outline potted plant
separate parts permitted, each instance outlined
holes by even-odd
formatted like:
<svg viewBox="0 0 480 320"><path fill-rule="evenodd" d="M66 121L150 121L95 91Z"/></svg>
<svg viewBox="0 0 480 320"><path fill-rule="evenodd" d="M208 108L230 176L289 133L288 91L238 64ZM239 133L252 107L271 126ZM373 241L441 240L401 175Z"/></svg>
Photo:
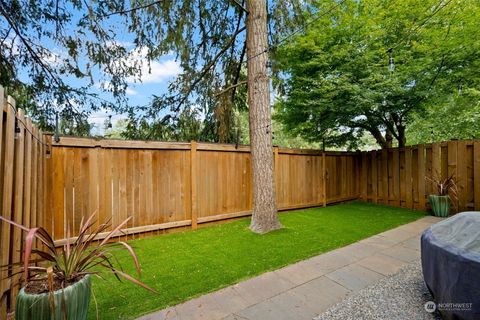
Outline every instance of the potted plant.
<svg viewBox="0 0 480 320"><path fill-rule="evenodd" d="M436 175L431 177L427 177L428 180L432 182L433 186L438 193L429 195L429 202L431 206L433 212L435 216L440 217L447 217L449 214L452 201L451 197L456 198L457 196L457 183L454 172L449 177L443 178L437 173Z"/></svg>
<svg viewBox="0 0 480 320"><path fill-rule="evenodd" d="M85 221L80 223L79 234L76 238L71 238L69 227L67 231L66 245L57 248L52 238L44 228L28 228L0 216L1 220L21 229L26 232L23 257L23 261L8 266L11 276L22 274L25 285L17 295L15 315L15 320L47 320L58 319L81 320L87 319L87 315L91 289L91 276L100 276L101 271L112 272L119 281L121 277L155 293L155 291L123 271L113 253L119 250L126 250L131 256L135 264L139 276L140 268L138 260L131 246L124 242L110 242L111 238L121 233L121 229L131 219L128 218L111 231L106 231L110 226L109 222L95 226L94 214ZM98 240L101 233L105 236L102 240ZM38 247L34 248L35 243L41 243ZM113 265L114 260L118 266Z"/></svg>

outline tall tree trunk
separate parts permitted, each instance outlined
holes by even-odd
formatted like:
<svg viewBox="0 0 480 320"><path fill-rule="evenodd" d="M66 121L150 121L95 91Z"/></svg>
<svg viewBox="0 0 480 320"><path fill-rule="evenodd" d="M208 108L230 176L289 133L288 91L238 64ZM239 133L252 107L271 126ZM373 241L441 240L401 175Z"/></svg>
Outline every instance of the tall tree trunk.
<svg viewBox="0 0 480 320"><path fill-rule="evenodd" d="M387 127L385 134L385 147L383 148L391 148L393 144L393 136L390 130Z"/></svg>
<svg viewBox="0 0 480 320"><path fill-rule="evenodd" d="M403 125L397 125L398 135L398 146L401 148L405 147L406 143L405 126Z"/></svg>
<svg viewBox="0 0 480 320"><path fill-rule="evenodd" d="M268 49L266 0L246 0L247 16L247 67L249 119L251 151L253 175L253 210L250 229L258 233L265 233L281 227L277 214L274 178L274 164L272 138L270 100L270 88L269 77L267 73Z"/></svg>

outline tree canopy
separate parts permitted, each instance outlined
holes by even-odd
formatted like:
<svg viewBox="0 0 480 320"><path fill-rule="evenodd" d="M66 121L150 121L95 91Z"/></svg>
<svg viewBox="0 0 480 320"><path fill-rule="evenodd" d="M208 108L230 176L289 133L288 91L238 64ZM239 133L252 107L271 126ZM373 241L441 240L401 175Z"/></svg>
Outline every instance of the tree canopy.
<svg viewBox="0 0 480 320"><path fill-rule="evenodd" d="M0 2L0 38L2 42L0 53L1 84L14 96L43 129L52 127L56 111L69 123L82 125L91 110L105 110L132 115L131 123L143 123L139 135L147 130L146 139L168 135L167 131L178 130L184 125L185 109L203 115L204 129L197 137L209 141L231 142L235 139L234 110L246 110L246 55L245 34L246 12L244 0L225 0L221 1L203 0L182 1L168 0L131 0L116 1L102 0L87 2L74 0L64 1L43 0L39 1L15 0ZM179 63L182 71L170 84L166 93L153 92L151 102L145 105L137 105L126 100L127 79L140 81L143 71L142 64L157 60L167 54L173 54ZM267 2L269 42L273 47L285 33L301 24L304 10L308 10L307 2L299 0L277 0Z"/></svg>
<svg viewBox="0 0 480 320"><path fill-rule="evenodd" d="M406 145L406 129L415 117L420 117L427 110L435 114L435 106L440 101L456 101L459 85L465 93L478 90L479 78L478 67L479 63L480 35L476 30L480 18L479 3L475 1L414 0L404 1L381 1L377 0L346 1L329 15L316 20L304 34L280 47L275 57L276 80L275 85L279 93L275 108L277 119L283 123L287 131L313 141L325 141L327 145L357 148L364 134L370 134L381 147L391 147L394 141L400 146ZM478 95L470 94L463 97L472 105L474 100L478 105ZM329 2L322 2L321 6L328 6Z"/></svg>
<svg viewBox="0 0 480 320"><path fill-rule="evenodd" d="M125 92L126 86L126 78L139 75L138 61L129 60L130 52L116 39L121 31L115 23L99 23L98 17L116 8L117 2L97 1L87 3L75 0L65 1L42 0L38 1L17 0L7 1L1 0L0 5L0 84L6 88L8 93L16 98L19 106L26 109L28 113L42 129L51 129L57 111L65 122L84 128L88 112L105 108L126 108ZM109 99L101 98L100 91L109 92Z"/></svg>

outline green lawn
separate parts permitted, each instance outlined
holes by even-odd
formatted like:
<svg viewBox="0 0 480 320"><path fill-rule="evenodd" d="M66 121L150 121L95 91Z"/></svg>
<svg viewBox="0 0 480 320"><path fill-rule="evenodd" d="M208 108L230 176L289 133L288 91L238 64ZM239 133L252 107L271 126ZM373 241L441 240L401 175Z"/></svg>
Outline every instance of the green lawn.
<svg viewBox="0 0 480 320"><path fill-rule="evenodd" d="M129 319L182 302L191 298L238 282L251 277L348 244L420 218L424 213L405 209L355 202L322 208L316 208L292 211L280 214L283 229L263 235L252 234L248 228L250 219L248 218L229 223L183 232L136 240L129 242L134 246L142 268L141 280L158 291L160 295L155 295L128 282L119 283L109 277L106 282L95 278L93 285L94 293L98 302L101 319ZM95 319L95 309L93 299L90 304L89 319ZM125 269L133 271L132 263L123 256Z"/></svg>

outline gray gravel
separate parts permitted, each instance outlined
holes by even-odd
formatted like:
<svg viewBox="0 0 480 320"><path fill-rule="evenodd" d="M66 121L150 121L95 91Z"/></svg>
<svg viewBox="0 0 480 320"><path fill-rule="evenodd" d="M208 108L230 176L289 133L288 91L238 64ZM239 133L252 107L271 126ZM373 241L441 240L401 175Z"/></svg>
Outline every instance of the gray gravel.
<svg viewBox="0 0 480 320"><path fill-rule="evenodd" d="M424 308L425 302L433 300L423 281L420 263L416 262L402 268L398 273L374 284L345 299L314 319L317 320L334 320L339 319L343 320L356 319L396 319L401 320L426 319L424 320L441 319L437 314L427 313Z"/></svg>

